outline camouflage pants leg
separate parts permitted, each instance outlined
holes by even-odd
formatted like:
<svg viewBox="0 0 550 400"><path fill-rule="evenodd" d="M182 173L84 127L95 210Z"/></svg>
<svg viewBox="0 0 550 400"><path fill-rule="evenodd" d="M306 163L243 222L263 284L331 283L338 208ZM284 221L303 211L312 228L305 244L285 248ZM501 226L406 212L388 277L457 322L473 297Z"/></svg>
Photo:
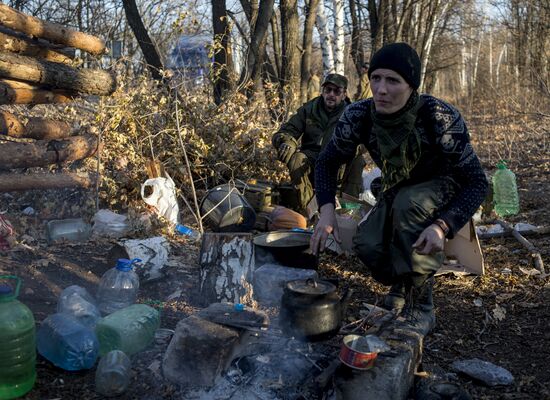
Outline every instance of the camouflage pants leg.
<svg viewBox="0 0 550 400"><path fill-rule="evenodd" d="M309 158L304 153L296 152L289 161L288 165L291 182L297 193L297 202L298 202L296 211L305 215L307 204L310 202L314 195L313 184L313 164Z"/></svg>
<svg viewBox="0 0 550 400"><path fill-rule="evenodd" d="M450 201L454 194L455 184L449 179L442 178L400 188L394 197L383 194L365 221L360 224L354 238L354 249L361 260L371 271L374 278L384 284L389 285L401 282L406 278L415 286L420 286L439 269L444 259L444 253L440 252L429 255L421 255L413 251L412 245L424 229L431 224L436 217L437 211Z"/></svg>

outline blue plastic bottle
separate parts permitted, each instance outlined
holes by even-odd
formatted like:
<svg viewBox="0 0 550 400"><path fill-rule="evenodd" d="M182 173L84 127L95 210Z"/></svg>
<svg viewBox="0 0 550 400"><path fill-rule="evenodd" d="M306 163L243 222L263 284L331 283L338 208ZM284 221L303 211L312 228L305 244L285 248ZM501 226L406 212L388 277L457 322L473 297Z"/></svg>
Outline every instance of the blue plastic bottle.
<svg viewBox="0 0 550 400"><path fill-rule="evenodd" d="M198 241L200 238L200 233L197 231L187 226L179 224L177 224L175 228L175 232L181 235L187 236L193 240Z"/></svg>
<svg viewBox="0 0 550 400"><path fill-rule="evenodd" d="M110 269L104 274L100 280L97 296L98 307L102 315L107 315L121 309L129 306L135 303L137 298L139 287L139 277L133 270L133 264L142 260L136 258L131 260L125 259L119 259L115 268Z"/></svg>
<svg viewBox="0 0 550 400"><path fill-rule="evenodd" d="M35 364L36 358L35 335L35 322L32 312L23 304L17 300L21 281L17 276L0 276L0 400L14 399L23 395L32 389L36 378ZM4 282L14 282L15 289L9 284Z"/></svg>
<svg viewBox="0 0 550 400"><path fill-rule="evenodd" d="M493 199L495 212L501 217L518 214L519 210L519 199L515 175L512 171L508 169L504 161L500 161L497 165L497 170L493 176L492 180L493 186Z"/></svg>
<svg viewBox="0 0 550 400"><path fill-rule="evenodd" d="M37 334L37 347L40 354L58 367L69 371L73 371L92 368L96 362L99 352L99 344L95 332L86 327L71 315L63 313L57 313L47 317L42 323Z"/></svg>

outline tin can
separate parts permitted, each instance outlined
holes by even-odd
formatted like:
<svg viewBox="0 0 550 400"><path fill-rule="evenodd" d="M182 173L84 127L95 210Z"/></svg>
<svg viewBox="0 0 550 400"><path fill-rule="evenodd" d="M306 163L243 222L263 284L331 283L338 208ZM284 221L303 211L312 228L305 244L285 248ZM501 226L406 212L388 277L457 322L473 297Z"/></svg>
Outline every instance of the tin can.
<svg viewBox="0 0 550 400"><path fill-rule="evenodd" d="M352 368L360 370L365 370L370 368L373 366L378 353L369 351L368 342L363 336L357 335L348 335L343 338L343 341L339 356L342 363Z"/></svg>

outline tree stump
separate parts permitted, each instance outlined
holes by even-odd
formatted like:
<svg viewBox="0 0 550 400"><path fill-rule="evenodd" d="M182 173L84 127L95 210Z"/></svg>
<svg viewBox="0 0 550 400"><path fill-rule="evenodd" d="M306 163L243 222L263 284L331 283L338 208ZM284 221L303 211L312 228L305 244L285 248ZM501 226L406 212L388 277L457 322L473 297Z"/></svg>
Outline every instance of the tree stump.
<svg viewBox="0 0 550 400"><path fill-rule="evenodd" d="M200 300L203 306L218 302L225 302L253 304L252 278L254 266L254 248L251 234L243 233L204 233L200 254Z"/></svg>

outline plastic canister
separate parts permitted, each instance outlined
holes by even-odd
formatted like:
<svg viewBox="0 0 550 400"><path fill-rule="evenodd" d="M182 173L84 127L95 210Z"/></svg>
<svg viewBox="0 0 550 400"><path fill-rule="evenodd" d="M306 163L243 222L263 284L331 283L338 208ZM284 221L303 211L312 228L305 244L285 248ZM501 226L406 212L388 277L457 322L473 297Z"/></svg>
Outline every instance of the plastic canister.
<svg viewBox="0 0 550 400"><path fill-rule="evenodd" d="M111 351L101 358L97 368L95 377L96 391L104 396L109 397L120 395L126 390L129 384L131 376L131 363L127 355L123 352L118 350Z"/></svg>
<svg viewBox="0 0 550 400"><path fill-rule="evenodd" d="M106 315L135 303L138 294L139 286L139 277L133 269L133 264L142 260L136 258L131 260L125 259L118 259L116 267L110 269L101 277L97 294L98 307L102 314Z"/></svg>
<svg viewBox="0 0 550 400"><path fill-rule="evenodd" d="M154 340L155 331L160 327L160 313L155 309L144 304L135 304L117 311L99 320L96 326L96 332L100 345L100 353L102 356L112 350L118 349L129 355L131 355L143 350Z"/></svg>
<svg viewBox="0 0 550 400"><path fill-rule="evenodd" d="M510 215L516 215L519 211L519 199L515 174L509 169L507 167L504 161L500 161L497 165L497 170L492 178L493 188L493 199L495 212L502 217Z"/></svg>
<svg viewBox="0 0 550 400"><path fill-rule="evenodd" d="M33 315L27 306L17 300L21 283L20 277L12 276L0 276L0 399L5 400L19 397L31 390L34 385L36 377L35 365L36 361L35 332L35 323Z"/></svg>

